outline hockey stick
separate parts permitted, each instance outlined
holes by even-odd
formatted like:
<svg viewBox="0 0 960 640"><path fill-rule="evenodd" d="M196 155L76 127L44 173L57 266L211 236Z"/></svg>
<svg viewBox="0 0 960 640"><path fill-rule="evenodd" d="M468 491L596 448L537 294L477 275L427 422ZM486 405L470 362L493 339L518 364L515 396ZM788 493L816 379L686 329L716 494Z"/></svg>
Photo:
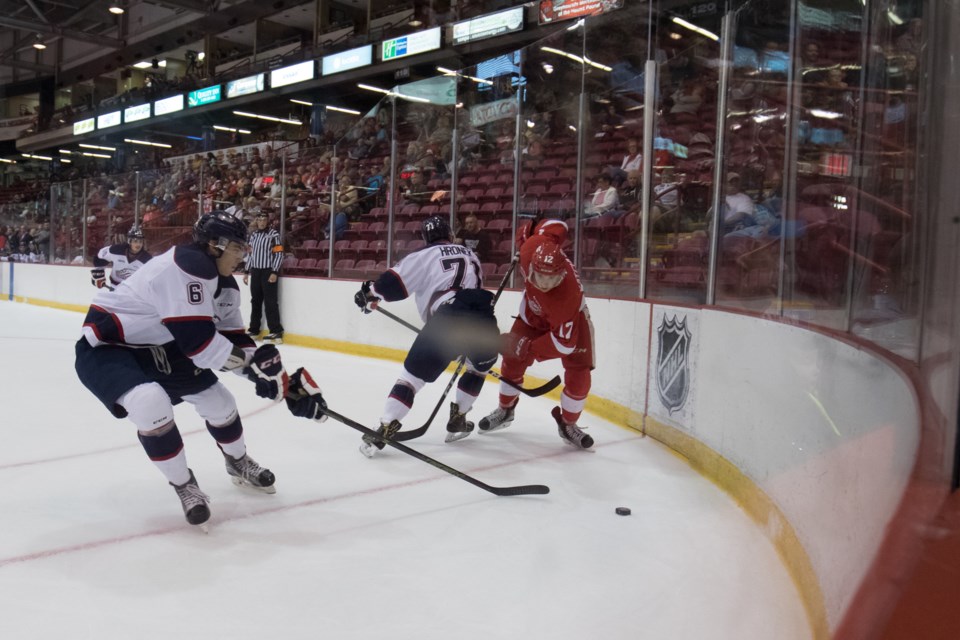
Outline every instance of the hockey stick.
<svg viewBox="0 0 960 640"><path fill-rule="evenodd" d="M433 466L493 494L501 496L540 495L549 494L550 488L545 485L525 485L502 487L491 486L443 463L391 439L384 437L377 432L358 423L327 408L323 412L330 417L372 438Z"/></svg>
<svg viewBox="0 0 960 640"><path fill-rule="evenodd" d="M420 437L425 434L442 406L454 383L459 376L465 364L466 356L461 356L458 361L458 365L454 373L437 404L430 415L427 421L422 426L415 429L395 433L393 437L395 441L407 441ZM491 307L494 307L506 285L517 263L519 256L515 255L512 260L509 268L502 279L491 303Z"/></svg>
<svg viewBox="0 0 960 640"><path fill-rule="evenodd" d="M548 393L561 384L561 377L555 376L545 384L538 387L530 388L523 387L506 379L500 374L492 370L486 372L486 374L518 390L525 395L532 397L538 397ZM376 310L406 327L417 333L421 332L417 327L377 305Z"/></svg>

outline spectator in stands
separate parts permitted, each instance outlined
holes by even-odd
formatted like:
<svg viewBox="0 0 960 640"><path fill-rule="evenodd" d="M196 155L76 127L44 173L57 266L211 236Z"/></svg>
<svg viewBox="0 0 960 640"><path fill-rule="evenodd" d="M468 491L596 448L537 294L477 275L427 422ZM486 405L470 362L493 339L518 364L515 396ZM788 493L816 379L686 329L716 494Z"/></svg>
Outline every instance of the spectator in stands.
<svg viewBox="0 0 960 640"><path fill-rule="evenodd" d="M617 209L619 205L619 199L617 190L612 185L609 176L601 174L595 178L596 188L584 210L584 219L592 218Z"/></svg>
<svg viewBox="0 0 960 640"><path fill-rule="evenodd" d="M479 221L476 215L472 213L468 213L463 220L463 224L457 231L455 235L454 243L463 245L472 250L482 262L489 260L493 246L492 240L488 232L480 227Z"/></svg>
<svg viewBox="0 0 960 640"><path fill-rule="evenodd" d="M626 181L618 191L619 195L619 206L625 214L632 213L640 213L642 206L642 188L640 175L639 171L633 170L627 176Z"/></svg>
<svg viewBox="0 0 960 640"><path fill-rule="evenodd" d="M723 213L722 218L722 229L724 233L728 233L758 224L754 218L755 208L754 203L750 196L742 192L740 175L733 172L727 173L724 202L722 206Z"/></svg>
<svg viewBox="0 0 960 640"><path fill-rule="evenodd" d="M451 143L452 137L452 124L449 116L444 115L438 118L437 123L435 128L428 138L429 145L436 151L442 149L443 145Z"/></svg>
<svg viewBox="0 0 960 640"><path fill-rule="evenodd" d="M42 262L46 262L49 255L49 250L51 235L49 222L44 222L42 226L39 229L35 240L38 252L43 258Z"/></svg>
<svg viewBox="0 0 960 640"><path fill-rule="evenodd" d="M801 72L804 83L816 83L822 81L822 68L827 65L821 58L820 44L812 40L807 42L803 47L801 61Z"/></svg>
<svg viewBox="0 0 960 640"><path fill-rule="evenodd" d="M685 79L681 81L680 86L671 96L673 103L669 112L671 114L697 114L704 100L704 88L700 83L694 80Z"/></svg>
<svg viewBox="0 0 960 640"><path fill-rule="evenodd" d="M431 201L432 192L429 188L425 181L423 171L419 169L414 169L402 187L401 192L406 203L426 204Z"/></svg>
<svg viewBox="0 0 960 640"><path fill-rule="evenodd" d="M678 220L681 214L680 210L679 183L674 180L673 171L669 168L663 170L662 174L654 173L653 202L651 209L651 227L654 232L669 232L677 229Z"/></svg>
<svg viewBox="0 0 960 640"><path fill-rule="evenodd" d="M639 145L639 141L635 138L627 138L627 149L619 167L613 166L608 167L607 173L610 175L612 183L617 187L621 187L628 177L630 173L639 173L642 169L642 155Z"/></svg>
<svg viewBox="0 0 960 640"><path fill-rule="evenodd" d="M348 220L358 220L362 212L359 206L359 191L353 184L349 175L342 175L338 181L337 203L336 205L338 214L342 213L346 215Z"/></svg>
<svg viewBox="0 0 960 640"><path fill-rule="evenodd" d="M912 55L915 60L920 60L922 55L923 39L923 26L921 18L913 18L908 23L907 31L896 40L896 48L899 53Z"/></svg>

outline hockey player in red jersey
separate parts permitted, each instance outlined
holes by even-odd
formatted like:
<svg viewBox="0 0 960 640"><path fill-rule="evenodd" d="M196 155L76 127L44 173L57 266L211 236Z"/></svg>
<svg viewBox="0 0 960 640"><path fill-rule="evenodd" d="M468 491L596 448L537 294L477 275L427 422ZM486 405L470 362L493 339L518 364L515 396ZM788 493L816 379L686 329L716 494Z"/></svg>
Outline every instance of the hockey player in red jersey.
<svg viewBox="0 0 960 640"><path fill-rule="evenodd" d="M520 266L525 284L519 314L510 331L503 336L503 357L501 373L505 379L520 385L527 368L535 362L559 358L564 368L564 388L561 395L561 404L552 411L561 438L571 445L585 449L592 446L594 440L576 425L591 387L591 372L594 367L593 330L580 281L573 266L563 253L562 247L567 235L566 224L558 220L544 220L535 227L531 236L522 243L520 250ZM505 428L512 423L520 391L501 382L498 408L479 422L479 432L487 433Z"/></svg>

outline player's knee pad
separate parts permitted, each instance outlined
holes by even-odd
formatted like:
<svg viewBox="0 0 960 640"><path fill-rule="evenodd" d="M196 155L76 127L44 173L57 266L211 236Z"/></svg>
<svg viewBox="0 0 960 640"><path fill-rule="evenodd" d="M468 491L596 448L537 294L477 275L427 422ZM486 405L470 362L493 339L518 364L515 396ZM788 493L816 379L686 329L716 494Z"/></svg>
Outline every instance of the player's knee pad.
<svg viewBox="0 0 960 640"><path fill-rule="evenodd" d="M478 396L485 380L485 373L481 373L473 370L467 370L462 376L458 382L458 390L474 397Z"/></svg>
<svg viewBox="0 0 960 640"><path fill-rule="evenodd" d="M425 381L404 369L400 376L392 388L389 397L396 400L408 408L412 407L415 395L424 387Z"/></svg>
<svg viewBox="0 0 960 640"><path fill-rule="evenodd" d="M238 415L235 398L222 383L217 383L196 394L184 396L183 399L193 405L200 416L213 427L220 427L228 424L235 420Z"/></svg>
<svg viewBox="0 0 960 640"><path fill-rule="evenodd" d="M156 462L163 462L177 456L183 448L183 443L181 435L175 423L171 422L165 427L154 431L148 435L138 431L138 437L144 450L150 459Z"/></svg>
<svg viewBox="0 0 960 640"><path fill-rule="evenodd" d="M129 418L137 427L140 432L147 433L154 431L173 421L174 417L172 404L168 395L161 385L155 382L150 382L138 385L124 394L117 401L127 412Z"/></svg>

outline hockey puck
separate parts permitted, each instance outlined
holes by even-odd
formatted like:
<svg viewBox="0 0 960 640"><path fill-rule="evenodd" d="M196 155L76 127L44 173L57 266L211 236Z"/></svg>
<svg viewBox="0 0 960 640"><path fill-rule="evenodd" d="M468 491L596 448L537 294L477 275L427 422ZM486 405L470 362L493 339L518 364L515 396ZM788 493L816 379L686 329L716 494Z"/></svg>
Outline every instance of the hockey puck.
<svg viewBox="0 0 960 640"><path fill-rule="evenodd" d="M631 509L627 507L618 507L614 510L617 515L626 516L631 515Z"/></svg>

